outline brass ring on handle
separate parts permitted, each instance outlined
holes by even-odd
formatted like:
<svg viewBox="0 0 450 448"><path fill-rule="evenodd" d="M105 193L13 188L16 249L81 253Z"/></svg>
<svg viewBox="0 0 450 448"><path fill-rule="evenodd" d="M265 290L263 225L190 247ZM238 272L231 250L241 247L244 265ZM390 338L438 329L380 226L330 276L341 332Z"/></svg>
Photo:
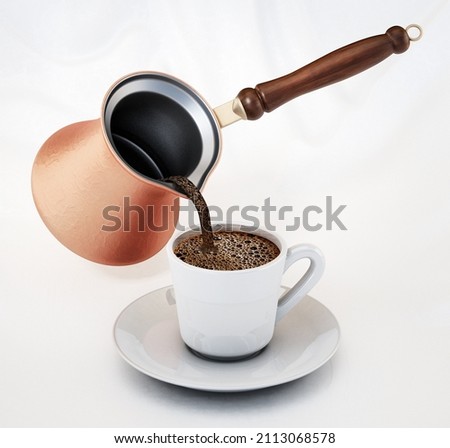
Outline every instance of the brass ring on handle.
<svg viewBox="0 0 450 448"><path fill-rule="evenodd" d="M410 41L414 42L419 40L421 39L423 35L423 31L422 27L416 24L409 24L405 29L407 33L410 40ZM415 30L413 29L417 30L418 34L416 35L412 35L408 32L411 30Z"/></svg>

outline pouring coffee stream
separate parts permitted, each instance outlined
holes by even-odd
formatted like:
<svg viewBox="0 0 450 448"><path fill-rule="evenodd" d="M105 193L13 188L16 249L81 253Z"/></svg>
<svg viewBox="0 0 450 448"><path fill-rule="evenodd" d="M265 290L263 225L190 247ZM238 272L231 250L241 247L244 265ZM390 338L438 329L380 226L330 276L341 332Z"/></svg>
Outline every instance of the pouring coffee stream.
<svg viewBox="0 0 450 448"><path fill-rule="evenodd" d="M293 99L312 91L346 79L372 67L393 54L405 53L411 42L420 39L422 32L419 26L411 25L405 28L393 26L384 33L361 40L336 50L285 76L241 90L233 100L213 109L194 89L179 79L164 73L145 71L128 75L116 82L108 91L103 102L100 118L72 124L56 132L42 145L33 164L32 177L33 197L40 216L48 228L61 243L77 254L91 261L112 265L131 265L150 258L166 245L175 229L178 218L180 193L174 183L162 181L176 174L187 178L200 191L218 162L222 147L220 129L242 119L255 120ZM140 215L126 216L130 208L148 211L145 221L152 224L142 231L139 224Z"/></svg>
<svg viewBox="0 0 450 448"><path fill-rule="evenodd" d="M214 242L214 235L212 229L211 220L208 206L203 196L197 187L187 178L183 176L171 176L163 180L163 181L175 183L193 203L197 210L199 217L202 235L202 244L201 249L204 254L215 253L216 249Z"/></svg>

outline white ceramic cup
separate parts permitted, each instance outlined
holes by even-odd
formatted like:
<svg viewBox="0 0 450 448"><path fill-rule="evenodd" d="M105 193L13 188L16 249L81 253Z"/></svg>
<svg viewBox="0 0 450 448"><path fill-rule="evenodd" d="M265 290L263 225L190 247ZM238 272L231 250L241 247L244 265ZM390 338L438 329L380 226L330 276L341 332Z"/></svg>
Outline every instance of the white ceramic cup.
<svg viewBox="0 0 450 448"><path fill-rule="evenodd" d="M196 267L181 260L174 254L173 250L177 243L200 231L191 230L174 234L167 247L181 336L187 346L197 354L212 359L228 361L246 358L257 354L267 346L273 335L276 322L283 317L304 298L322 276L325 265L324 257L319 249L309 244L300 244L288 248L280 236L263 229L251 230L240 224L218 224L213 230L239 231L259 235L275 243L280 250L280 254L272 261L259 267L243 270L227 271L212 270ZM280 297L282 274L295 262L305 258L310 260L310 267L297 283Z"/></svg>

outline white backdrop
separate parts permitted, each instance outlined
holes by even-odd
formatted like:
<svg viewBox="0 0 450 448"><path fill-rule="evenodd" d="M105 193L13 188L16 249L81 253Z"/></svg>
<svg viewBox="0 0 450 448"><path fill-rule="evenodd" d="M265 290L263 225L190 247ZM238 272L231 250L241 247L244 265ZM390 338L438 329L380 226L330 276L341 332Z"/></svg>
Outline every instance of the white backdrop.
<svg viewBox="0 0 450 448"><path fill-rule="evenodd" d="M450 224L450 153L449 149L450 3L443 0L354 1L310 0L257 1L105 0L51 1L4 0L0 5L0 133L3 143L1 152L0 267L0 426L119 426L123 427L238 426L448 426L450 411L450 286L449 274ZM332 196L334 205L347 205L339 217L348 229L287 232L279 221L278 229L289 243L309 242L320 246L327 259L327 272L311 294L334 312L342 328L341 347L330 363L303 379L277 388L240 394L201 393L161 383L133 370L118 357L111 335L116 316L131 300L171 282L164 252L138 265L118 268L97 265L72 254L52 237L38 216L31 197L30 176L34 156L49 135L69 123L98 117L102 99L109 86L124 74L140 70L164 71L184 80L198 90L213 107L230 100L243 88L283 75L343 45L379 33L396 24L405 26L411 23L423 25L424 37L407 51L350 80L307 95L254 122L240 122L223 130L223 158L204 190L207 201L225 209L232 205L261 205L268 196L275 206L291 205L298 215L307 205L325 206L325 196ZM290 285L300 273L295 267L285 277Z"/></svg>

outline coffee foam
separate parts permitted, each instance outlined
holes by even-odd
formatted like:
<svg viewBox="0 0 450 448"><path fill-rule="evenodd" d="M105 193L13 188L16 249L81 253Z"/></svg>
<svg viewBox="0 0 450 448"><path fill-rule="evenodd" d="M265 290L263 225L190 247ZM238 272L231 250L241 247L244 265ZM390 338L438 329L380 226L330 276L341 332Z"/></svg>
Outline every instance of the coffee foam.
<svg viewBox="0 0 450 448"><path fill-rule="evenodd" d="M215 251L206 251L202 250L203 240L201 235L193 235L178 243L174 249L175 255L184 262L201 268L213 270L238 270L249 269L264 265L275 259L279 255L280 251L277 245L271 241L263 237L257 235L235 231L228 232L224 231L214 232L214 237Z"/></svg>

